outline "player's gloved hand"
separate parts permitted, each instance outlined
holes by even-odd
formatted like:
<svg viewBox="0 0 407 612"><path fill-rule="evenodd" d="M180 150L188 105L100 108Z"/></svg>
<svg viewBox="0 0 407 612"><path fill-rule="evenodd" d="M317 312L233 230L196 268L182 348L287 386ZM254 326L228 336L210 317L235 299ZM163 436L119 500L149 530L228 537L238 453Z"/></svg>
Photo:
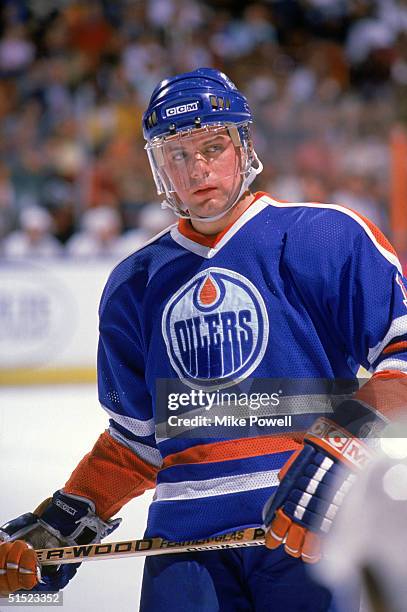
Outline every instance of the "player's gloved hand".
<svg viewBox="0 0 407 612"><path fill-rule="evenodd" d="M354 472L364 467L371 457L371 451L362 441L326 418L320 418L314 424L309 432L305 435L303 448L296 452L279 473L280 484L276 492L265 505L263 512L263 519L266 530L266 546L273 549L283 544L287 553L294 557L301 557L305 562L314 563L321 558L321 543L320 536L328 532L339 508L355 477Z"/></svg>
<svg viewBox="0 0 407 612"><path fill-rule="evenodd" d="M100 541L120 525L121 519L116 519L104 521L96 515L94 503L86 498L57 491L52 498L47 499L32 513L26 513L0 527L0 540L10 545L22 540L29 543L34 549L66 546L95 543ZM33 561L33 550L29 551L21 559L21 568L32 570L36 567L36 579L24 582L30 586L20 585L15 579L15 562L9 559L9 552L3 551L7 558L4 565L0 566L5 573L0 576L3 580L5 588L9 585L16 590L20 588L29 588L35 591L55 592L65 587L75 574L80 564L63 564L59 566L45 566L41 568L41 572L37 573L37 563ZM27 560L29 558L30 565L26 568ZM6 544L0 544L0 549ZM14 549L13 554L18 554Z"/></svg>
<svg viewBox="0 0 407 612"><path fill-rule="evenodd" d="M0 595L6 595L20 589L32 589L39 581L41 576L37 558L35 552L29 544L21 540L17 540L12 542L0 543Z"/></svg>

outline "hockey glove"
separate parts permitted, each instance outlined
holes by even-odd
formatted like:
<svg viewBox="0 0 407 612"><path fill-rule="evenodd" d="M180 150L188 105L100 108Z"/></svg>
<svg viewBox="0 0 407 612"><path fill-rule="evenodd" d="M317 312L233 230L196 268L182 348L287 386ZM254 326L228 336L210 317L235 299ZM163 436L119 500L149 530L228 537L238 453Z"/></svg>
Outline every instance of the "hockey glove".
<svg viewBox="0 0 407 612"><path fill-rule="evenodd" d="M29 544L21 540L17 540L13 542L0 543L0 595L3 596L20 589L31 589L37 584L41 577L39 566L35 552Z"/></svg>
<svg viewBox="0 0 407 612"><path fill-rule="evenodd" d="M119 526L121 519L104 521L96 515L94 503L86 498L57 491L52 498L46 500L32 513L26 513L0 527L0 564L0 593L12 592L21 588L37 591L55 592L65 587L75 574L80 564L65 564L58 566L45 566L40 570L34 550L28 547L27 543L34 548L53 548L61 546L96 543L111 533Z"/></svg>
<svg viewBox="0 0 407 612"><path fill-rule="evenodd" d="M294 557L301 557L305 562L314 563L321 558L321 545L320 536L328 532L340 505L355 478L354 472L364 467L371 457L371 451L360 439L353 437L347 431L326 418L320 418L314 424L309 432L305 435L303 448L296 452L279 473L280 484L276 492L265 505L263 512L263 519L266 530L266 545L273 550L283 544L287 553Z"/></svg>

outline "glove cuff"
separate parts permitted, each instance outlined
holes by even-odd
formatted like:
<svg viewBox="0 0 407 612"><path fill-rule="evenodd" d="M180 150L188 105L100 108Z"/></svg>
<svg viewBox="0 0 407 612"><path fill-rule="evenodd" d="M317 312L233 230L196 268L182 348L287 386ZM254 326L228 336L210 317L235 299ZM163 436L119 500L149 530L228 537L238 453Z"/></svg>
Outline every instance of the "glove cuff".
<svg viewBox="0 0 407 612"><path fill-rule="evenodd" d="M37 516L34 514L29 512L22 515L15 519L4 524L0 528L0 543L8 542L20 539L25 539L25 536L33 530L37 524Z"/></svg>
<svg viewBox="0 0 407 612"><path fill-rule="evenodd" d="M367 446L358 438L352 436L349 432L330 420L324 417L320 417L314 423L309 431L304 435L304 441L309 443L318 448L323 450L335 459L344 463L353 471L361 470L371 461L373 454Z"/></svg>
<svg viewBox="0 0 407 612"><path fill-rule="evenodd" d="M43 509L38 519L39 524L55 536L69 545L83 544L87 544L99 542L117 528L121 522L120 518L107 521L103 521L95 512L95 504L90 500L80 496L71 494L67 494L62 491L56 491L48 505Z"/></svg>

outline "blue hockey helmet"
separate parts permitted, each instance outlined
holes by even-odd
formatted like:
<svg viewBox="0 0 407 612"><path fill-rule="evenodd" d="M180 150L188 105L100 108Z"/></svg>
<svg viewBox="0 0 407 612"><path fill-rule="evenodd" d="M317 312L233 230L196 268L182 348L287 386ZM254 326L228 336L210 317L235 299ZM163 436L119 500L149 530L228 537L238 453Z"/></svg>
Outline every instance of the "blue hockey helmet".
<svg viewBox="0 0 407 612"><path fill-rule="evenodd" d="M182 139L183 144L187 142L187 138L197 137L201 130L222 130L227 132L234 145L240 152L240 167L232 170L242 176L237 193L231 193L227 208L216 219L222 216L235 205L257 175L262 169L262 165L253 149L249 126L253 119L248 103L245 97L225 74L213 68L200 68L190 72L184 73L161 81L153 91L148 107L143 116L143 133L147 141L146 148L158 194L165 196L162 206L171 208L178 216L191 218L188 208L188 202L180 201L175 184L166 168L166 146L175 139ZM188 170L185 166L181 182L186 185ZM209 217L206 221L212 221L216 217Z"/></svg>
<svg viewBox="0 0 407 612"><path fill-rule="evenodd" d="M225 74L212 68L200 68L194 71L186 73L161 81L153 91L148 107L143 116L143 128L145 140L150 141L157 136L173 134L177 131L213 123L231 123L238 124L251 123L253 119L248 103L245 97Z"/></svg>

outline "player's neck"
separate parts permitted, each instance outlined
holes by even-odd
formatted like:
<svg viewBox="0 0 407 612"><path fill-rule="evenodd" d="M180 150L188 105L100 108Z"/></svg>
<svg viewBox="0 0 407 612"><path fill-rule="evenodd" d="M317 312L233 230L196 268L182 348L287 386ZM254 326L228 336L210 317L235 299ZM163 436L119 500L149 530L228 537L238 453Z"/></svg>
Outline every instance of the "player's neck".
<svg viewBox="0 0 407 612"><path fill-rule="evenodd" d="M232 207L230 211L218 220L211 222L201 222L195 219L189 220L194 230L202 234L210 236L218 234L234 223L252 203L255 197L253 194L247 191L242 197L236 205Z"/></svg>

